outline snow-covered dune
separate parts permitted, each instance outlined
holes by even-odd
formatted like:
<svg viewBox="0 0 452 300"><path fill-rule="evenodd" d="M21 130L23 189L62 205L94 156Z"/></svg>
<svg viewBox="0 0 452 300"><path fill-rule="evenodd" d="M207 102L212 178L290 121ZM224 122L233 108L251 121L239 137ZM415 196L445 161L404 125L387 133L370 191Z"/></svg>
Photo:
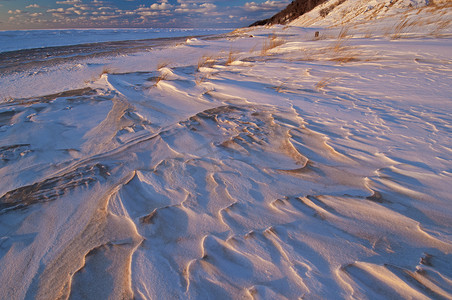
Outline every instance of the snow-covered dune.
<svg viewBox="0 0 452 300"><path fill-rule="evenodd" d="M442 22L410 25L402 30L389 26L390 21L326 28L324 23L310 28L295 26L241 29L221 38L166 42L145 52L126 53L116 56L77 58L50 65L30 64L26 70L14 70L14 65L0 76L0 287L0 299L237 299L241 298L264 299L452 299L452 162L452 54L452 35L449 10L425 8L406 11L410 18L429 19L438 11ZM376 31L374 25L388 25L386 31ZM301 18L294 25L305 23Z"/></svg>
<svg viewBox="0 0 452 300"><path fill-rule="evenodd" d="M403 29L406 30L415 27L421 27L427 33L426 27L434 29L439 26L445 28L450 27L450 11L452 4L447 0L329 0L317 6L313 9L291 22L291 25L298 26L347 26L363 24L367 30L381 30L380 26L383 26L386 30L394 29L402 29L396 27L403 25Z"/></svg>

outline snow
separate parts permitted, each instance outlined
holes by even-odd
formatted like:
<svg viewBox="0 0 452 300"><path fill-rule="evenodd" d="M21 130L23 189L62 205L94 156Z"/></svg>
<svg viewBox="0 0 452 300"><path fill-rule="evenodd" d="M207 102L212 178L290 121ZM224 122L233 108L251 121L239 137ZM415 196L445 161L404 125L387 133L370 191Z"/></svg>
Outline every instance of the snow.
<svg viewBox="0 0 452 300"><path fill-rule="evenodd" d="M359 18L343 26L330 27L334 10L322 21L302 17L291 25L240 29L216 39L195 38L161 43L145 51L103 56L75 57L57 63L11 66L0 76L0 267L0 299L108 298L166 299L171 298L254 298L258 299L335 298L401 298L410 299L451 298L452 215L450 185L452 175L451 28L442 23L451 20L450 9L428 6L424 8L405 8L407 19L419 21L402 30L390 26L401 21L388 15L366 22ZM351 0L340 5L376 5ZM313 27L300 27L311 21Z"/></svg>

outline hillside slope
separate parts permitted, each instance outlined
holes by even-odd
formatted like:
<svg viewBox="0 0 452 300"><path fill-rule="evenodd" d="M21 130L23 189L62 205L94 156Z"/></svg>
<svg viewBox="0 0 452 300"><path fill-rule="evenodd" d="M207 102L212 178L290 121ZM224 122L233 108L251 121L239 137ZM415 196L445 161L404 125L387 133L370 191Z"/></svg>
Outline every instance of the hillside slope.
<svg viewBox="0 0 452 300"><path fill-rule="evenodd" d="M449 8L452 6L452 2L445 0L294 0L282 11L267 19L254 22L251 26L286 24L291 23L296 26L312 26L310 25L322 26L341 25L351 22L364 22L389 16L396 16L409 10L416 9L421 9L427 7L431 10ZM441 17L442 13L433 14ZM437 21L442 21L441 18ZM443 26L448 26L448 23Z"/></svg>
<svg viewBox="0 0 452 300"><path fill-rule="evenodd" d="M267 25L280 24L286 24L286 23L294 20L305 13L308 12L320 4L326 2L326 0L294 0L283 10L270 18L262 20L257 21L250 25L251 26Z"/></svg>
<svg viewBox="0 0 452 300"><path fill-rule="evenodd" d="M436 24L443 23L443 27L450 27L450 19L448 11L451 7L452 3L447 1L417 0L359 0L355 1L347 0L331 0L320 4L293 21L290 25L299 26L338 26L363 24L368 24L369 21L373 22L374 26L378 23L387 23L389 18L394 20L397 24L402 23L406 26L414 25L413 22L423 26L431 24ZM386 25L395 25L390 22ZM376 21L383 20L383 22Z"/></svg>

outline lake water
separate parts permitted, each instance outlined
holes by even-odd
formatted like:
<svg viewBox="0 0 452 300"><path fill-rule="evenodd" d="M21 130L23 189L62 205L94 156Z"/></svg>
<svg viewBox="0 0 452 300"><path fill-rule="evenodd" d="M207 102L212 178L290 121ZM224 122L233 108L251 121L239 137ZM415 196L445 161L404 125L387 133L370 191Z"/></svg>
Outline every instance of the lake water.
<svg viewBox="0 0 452 300"><path fill-rule="evenodd" d="M169 38L189 36L214 35L228 32L232 29L190 29L182 28L173 29L169 28L161 29L152 29L134 28L132 29L78 29L56 30L28 30L6 31L0 31L0 52L14 51L18 50L51 47L76 45L94 43L143 40L161 38Z"/></svg>

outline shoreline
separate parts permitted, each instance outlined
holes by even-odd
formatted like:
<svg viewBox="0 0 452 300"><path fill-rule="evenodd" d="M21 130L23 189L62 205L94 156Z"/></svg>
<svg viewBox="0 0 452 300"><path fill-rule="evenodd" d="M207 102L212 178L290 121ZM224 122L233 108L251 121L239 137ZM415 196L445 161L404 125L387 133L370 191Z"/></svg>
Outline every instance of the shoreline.
<svg viewBox="0 0 452 300"><path fill-rule="evenodd" d="M163 38L174 38L192 36L200 36L226 33L235 29L221 28L155 28L127 29L129 28L121 29L114 28L110 29L68 29L8 31L0 32L0 40L3 44L3 51L0 47L0 53L10 52L23 50L42 49L49 47L55 47L74 46L87 44L106 43L133 41L142 41ZM94 37L86 34L94 32ZM43 31L47 35L39 36ZM40 40L35 40L37 34ZM11 43L16 43L16 46L11 46ZM44 45L42 41L48 41ZM26 42L21 43L20 39ZM117 36L122 36L119 40ZM112 35L116 36L114 39Z"/></svg>
<svg viewBox="0 0 452 300"><path fill-rule="evenodd" d="M62 46L39 48L25 49L3 52L0 53L0 61L1 65L0 70L5 75L16 72L22 72L34 68L38 68L46 66L51 66L68 62L82 62L85 60L94 58L111 57L121 55L130 55L136 53L149 51L155 48L169 47L173 44L182 42L190 38L206 38L210 35L203 35L199 36L165 37L150 39L130 40L107 42L88 43L82 44ZM23 62L25 59L26 63Z"/></svg>

